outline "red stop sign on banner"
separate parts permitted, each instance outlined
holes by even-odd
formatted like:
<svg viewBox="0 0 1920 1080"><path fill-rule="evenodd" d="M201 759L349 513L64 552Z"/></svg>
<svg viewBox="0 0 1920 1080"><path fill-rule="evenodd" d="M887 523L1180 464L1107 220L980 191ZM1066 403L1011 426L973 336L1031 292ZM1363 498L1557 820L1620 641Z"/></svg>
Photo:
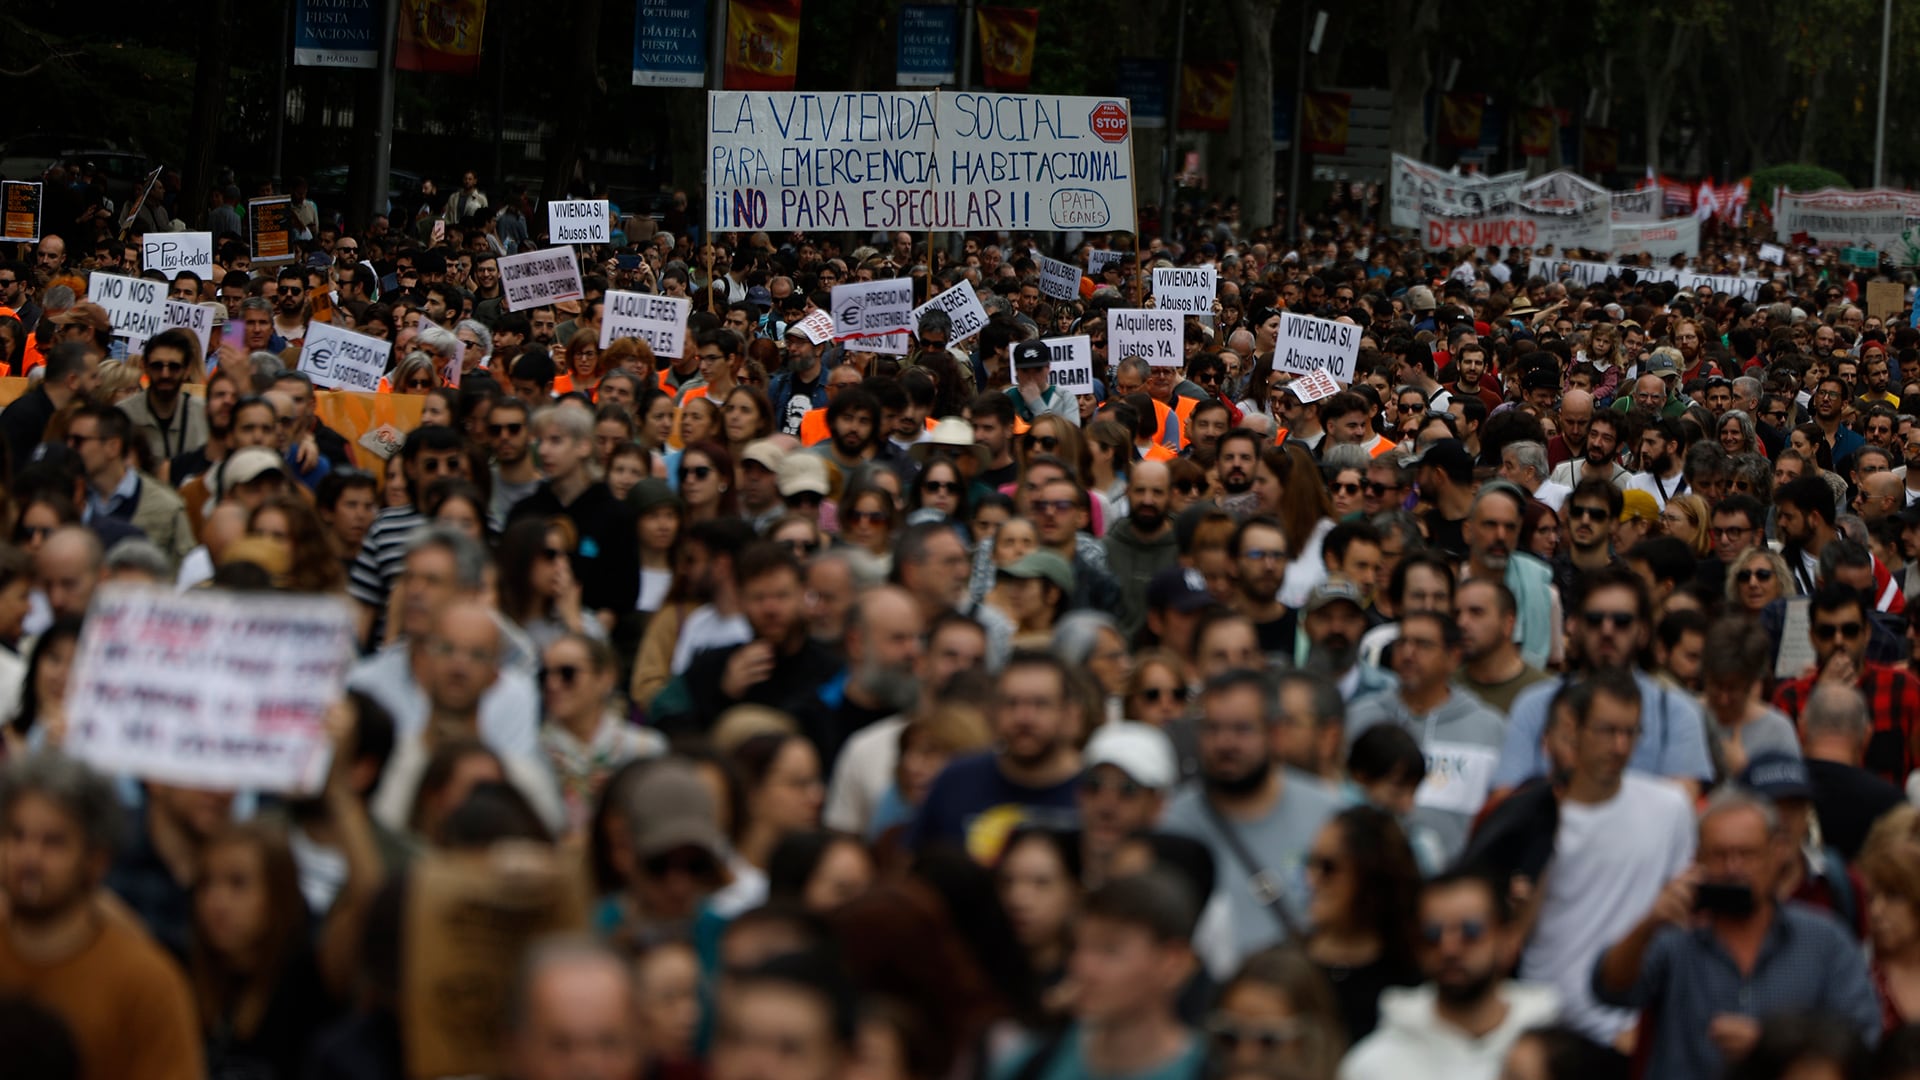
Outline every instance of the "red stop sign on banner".
<svg viewBox="0 0 1920 1080"><path fill-rule="evenodd" d="M1093 134L1104 142L1113 143L1124 141L1128 137L1129 127L1129 119L1126 110L1119 104L1111 101L1099 103L1090 114L1090 123Z"/></svg>

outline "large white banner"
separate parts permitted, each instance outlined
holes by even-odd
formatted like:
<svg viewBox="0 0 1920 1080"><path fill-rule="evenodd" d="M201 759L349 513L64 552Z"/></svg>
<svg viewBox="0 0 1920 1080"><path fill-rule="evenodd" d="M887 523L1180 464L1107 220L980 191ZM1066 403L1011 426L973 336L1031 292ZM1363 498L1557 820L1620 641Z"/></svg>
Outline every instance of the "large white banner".
<svg viewBox="0 0 1920 1080"><path fill-rule="evenodd" d="M1429 250L1443 250L1460 246L1541 248L1551 245L1556 252L1577 248L1606 252L1611 246L1611 192L1575 174L1562 169L1521 185L1517 201L1505 208L1489 205L1484 212L1445 217L1432 212L1432 206L1422 202L1422 241Z"/></svg>
<svg viewBox="0 0 1920 1080"><path fill-rule="evenodd" d="M1617 257L1647 255L1657 259L1667 259L1681 254L1690 258L1698 255L1700 243L1700 220L1689 217L1643 224L1614 224L1611 229L1613 255Z"/></svg>
<svg viewBox="0 0 1920 1080"><path fill-rule="evenodd" d="M1798 234L1820 243L1868 246L1893 254L1895 264L1908 265L1920 261L1920 194L1893 190L1843 191L1831 188L1809 193L1779 192L1776 201L1776 239L1789 245Z"/></svg>
<svg viewBox="0 0 1920 1080"><path fill-rule="evenodd" d="M1761 287L1769 283L1767 278L1727 275L1710 275L1668 268L1628 267L1589 261L1534 258L1529 262L1529 276L1536 276L1551 280L1562 280L1582 286L1601 285L1606 279L1631 270L1640 282L1671 282L1691 292L1705 284L1717 293L1723 292L1747 300L1756 300Z"/></svg>
<svg viewBox="0 0 1920 1080"><path fill-rule="evenodd" d="M1523 170L1493 176L1460 174L1457 170L1444 170L1395 153L1390 188L1390 224L1395 227L1417 230L1423 228L1423 209L1442 218L1479 215L1490 206L1503 206L1517 200L1519 186L1526 178Z"/></svg>
<svg viewBox="0 0 1920 1080"><path fill-rule="evenodd" d="M707 224L715 231L1038 230L1095 230L1132 227L1134 216L1129 110L1123 99L987 93L902 91L862 93L719 91L707 95Z"/></svg>

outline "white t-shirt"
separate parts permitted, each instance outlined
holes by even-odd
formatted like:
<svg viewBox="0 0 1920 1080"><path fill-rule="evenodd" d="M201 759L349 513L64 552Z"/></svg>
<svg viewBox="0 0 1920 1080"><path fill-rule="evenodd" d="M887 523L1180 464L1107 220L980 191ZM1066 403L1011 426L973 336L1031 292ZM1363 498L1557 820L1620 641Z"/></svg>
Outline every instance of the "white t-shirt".
<svg viewBox="0 0 1920 1080"><path fill-rule="evenodd" d="M671 664L671 673L676 676L684 673L699 651L744 643L752 639L752 628L744 615L722 616L710 605L703 605L692 612L682 624Z"/></svg>
<svg viewBox="0 0 1920 1080"><path fill-rule="evenodd" d="M1596 1004L1589 987L1596 960L1646 916L1663 887L1692 863L1696 838L1694 817L1687 796L1671 781L1629 772L1615 798L1603 804L1581 804L1562 798L1554 856L1540 884L1540 912L1532 939L1521 958L1521 978L1555 985L1563 1000L1561 1019L1600 1043L1609 1044L1636 1021L1636 1012Z"/></svg>
<svg viewBox="0 0 1920 1080"><path fill-rule="evenodd" d="M647 612L657 612L664 602L674 580L673 571L642 568L640 572L640 587L635 610Z"/></svg>
<svg viewBox="0 0 1920 1080"><path fill-rule="evenodd" d="M1558 513L1565 501L1572 493L1572 487L1546 479L1533 493L1533 497Z"/></svg>
<svg viewBox="0 0 1920 1080"><path fill-rule="evenodd" d="M1657 505L1663 509L1670 497L1688 493L1689 489L1683 474L1670 479L1657 478L1651 473L1642 471L1634 474L1626 485L1627 490L1637 490L1645 492L1653 497Z"/></svg>

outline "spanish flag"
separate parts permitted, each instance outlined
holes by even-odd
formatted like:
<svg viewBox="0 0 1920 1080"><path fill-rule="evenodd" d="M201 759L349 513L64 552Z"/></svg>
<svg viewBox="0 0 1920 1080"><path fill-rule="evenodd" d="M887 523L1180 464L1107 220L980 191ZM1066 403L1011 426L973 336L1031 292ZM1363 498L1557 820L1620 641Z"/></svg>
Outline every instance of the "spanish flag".
<svg viewBox="0 0 1920 1080"><path fill-rule="evenodd" d="M1520 112L1518 139L1519 150L1523 156L1543 157L1550 153L1558 118L1551 108L1532 108Z"/></svg>
<svg viewBox="0 0 1920 1080"><path fill-rule="evenodd" d="M724 85L729 90L791 91L795 84L799 46L801 0L728 0Z"/></svg>
<svg viewBox="0 0 1920 1080"><path fill-rule="evenodd" d="M1486 98L1482 94L1471 92L1458 92L1440 94L1438 143L1446 148L1471 149L1480 145Z"/></svg>
<svg viewBox="0 0 1920 1080"><path fill-rule="evenodd" d="M1338 156L1346 152L1349 128L1351 98L1350 94L1331 92L1317 92L1305 95L1305 109L1302 126L1304 150L1309 153Z"/></svg>
<svg viewBox="0 0 1920 1080"><path fill-rule="evenodd" d="M487 0L401 0L395 66L400 70L471 75L479 66Z"/></svg>
<svg viewBox="0 0 1920 1080"><path fill-rule="evenodd" d="M1192 131L1225 131L1229 129L1234 98L1237 66L1232 60L1204 63L1190 63L1183 66L1179 126Z"/></svg>
<svg viewBox="0 0 1920 1080"><path fill-rule="evenodd" d="M1614 172L1618 166L1619 132L1614 129L1588 126L1583 129L1582 171L1589 174Z"/></svg>
<svg viewBox="0 0 1920 1080"><path fill-rule="evenodd" d="M1024 90L1030 85L1037 32L1039 9L1005 8L980 8L976 13L984 85L989 89Z"/></svg>

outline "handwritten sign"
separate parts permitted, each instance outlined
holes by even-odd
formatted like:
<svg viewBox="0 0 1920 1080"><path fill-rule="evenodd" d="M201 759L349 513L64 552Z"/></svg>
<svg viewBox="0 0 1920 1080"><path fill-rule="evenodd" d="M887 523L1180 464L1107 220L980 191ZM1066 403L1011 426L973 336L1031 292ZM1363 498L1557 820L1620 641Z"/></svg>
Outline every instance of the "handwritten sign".
<svg viewBox="0 0 1920 1080"><path fill-rule="evenodd" d="M841 284L832 287L830 300L834 339L843 342L859 342L865 347L874 342L899 342L899 353L905 353L906 336L917 327L918 319L914 309L912 281L907 278L891 278L872 281Z"/></svg>
<svg viewBox="0 0 1920 1080"><path fill-rule="evenodd" d="M1043 339L1043 344L1047 347L1051 360L1049 375L1050 384L1060 387L1063 391L1077 395L1094 393L1093 374L1090 338L1086 334L1061 338Z"/></svg>
<svg viewBox="0 0 1920 1080"><path fill-rule="evenodd" d="M509 311L520 311L565 301L584 299L584 290L574 250L570 247L559 247L500 257L498 263L505 304Z"/></svg>
<svg viewBox="0 0 1920 1080"><path fill-rule="evenodd" d="M1785 259L1785 249L1776 244L1762 243L1759 248L1758 254L1759 260L1778 265L1784 265Z"/></svg>
<svg viewBox="0 0 1920 1080"><path fill-rule="evenodd" d="M1340 391L1340 384L1323 369L1317 369L1310 373L1290 381L1286 386L1302 403L1311 403L1333 395Z"/></svg>
<svg viewBox="0 0 1920 1080"><path fill-rule="evenodd" d="M1883 281L1875 281L1867 283L1865 298L1868 317L1880 319L1884 322L1891 319L1906 304L1906 287L1897 282Z"/></svg>
<svg viewBox="0 0 1920 1080"><path fill-rule="evenodd" d="M608 244L612 243L610 205L608 200L557 200L548 203L549 241L554 244Z"/></svg>
<svg viewBox="0 0 1920 1080"><path fill-rule="evenodd" d="M721 91L709 93L707 113L707 222L713 231L1038 230L1100 230L1132 223L1134 216L1129 110L1119 99L969 92L907 91L860 93Z"/></svg>
<svg viewBox="0 0 1920 1080"><path fill-rule="evenodd" d="M815 309L794 324L807 338L811 344L818 346L833 341L835 327L833 316L827 311Z"/></svg>
<svg viewBox="0 0 1920 1080"><path fill-rule="evenodd" d="M1157 309L1192 314L1211 314L1216 291L1216 270L1212 267L1156 267L1153 271L1153 295Z"/></svg>
<svg viewBox="0 0 1920 1080"><path fill-rule="evenodd" d="M182 328L191 331L200 341L200 356L203 363L212 351L211 341L213 329L212 309L206 305L167 300L163 304L162 329Z"/></svg>
<svg viewBox="0 0 1920 1080"><path fill-rule="evenodd" d="M1109 356L1119 361L1136 355L1156 367L1181 367L1184 363L1182 316L1176 312L1153 309L1129 309L1115 308L1108 311Z"/></svg>
<svg viewBox="0 0 1920 1080"><path fill-rule="evenodd" d="M1044 296L1062 300L1075 300L1079 298L1079 289L1082 276L1077 268L1072 264L1040 255L1037 259L1040 272L1040 288Z"/></svg>
<svg viewBox="0 0 1920 1080"><path fill-rule="evenodd" d="M1089 276L1099 279L1109 267L1121 268L1123 273L1127 254L1123 252L1097 249L1089 249L1088 258Z"/></svg>
<svg viewBox="0 0 1920 1080"><path fill-rule="evenodd" d="M1283 312L1274 358L1274 368L1306 376L1321 369L1343 385L1353 382L1360 343L1360 328L1352 324Z"/></svg>
<svg viewBox="0 0 1920 1080"><path fill-rule="evenodd" d="M321 388L372 392L377 391L391 352L391 343L380 339L340 328L328 323L313 322L309 324L299 357L298 370L309 375L315 384Z"/></svg>
<svg viewBox="0 0 1920 1080"><path fill-rule="evenodd" d="M616 338L634 338L646 341L657 357L681 358L684 354L687 323L692 311L691 299L610 290L605 296L601 328L600 347L605 350Z"/></svg>
<svg viewBox="0 0 1920 1080"><path fill-rule="evenodd" d="M254 264L286 262L294 258L293 244L294 222L290 196L272 196L249 200L248 206L248 234L251 259Z"/></svg>
<svg viewBox="0 0 1920 1080"><path fill-rule="evenodd" d="M212 234L208 232L146 233L142 241L142 268L148 270L157 270L172 277L182 270L190 271L203 278L208 276L213 266L212 253Z"/></svg>
<svg viewBox="0 0 1920 1080"><path fill-rule="evenodd" d="M346 604L331 598L105 585L94 598L75 656L68 703L72 720L64 749L107 773L129 774L169 784L225 791L248 789L306 795L319 789L330 765L330 746L324 722L326 711L340 696L355 653L353 621Z"/></svg>
<svg viewBox="0 0 1920 1080"><path fill-rule="evenodd" d="M37 242L40 238L42 207L42 186L40 182L18 181L0 181L0 242Z"/></svg>
<svg viewBox="0 0 1920 1080"><path fill-rule="evenodd" d="M974 336L986 325L987 316L970 282L962 281L912 311L912 322L916 335L922 315L936 307L946 312L951 317L952 329L949 344L957 344Z"/></svg>
<svg viewBox="0 0 1920 1080"><path fill-rule="evenodd" d="M88 274L87 299L101 306L109 316L113 335L127 339L131 350L137 350L144 342L162 329L166 285L158 282L95 271Z"/></svg>

